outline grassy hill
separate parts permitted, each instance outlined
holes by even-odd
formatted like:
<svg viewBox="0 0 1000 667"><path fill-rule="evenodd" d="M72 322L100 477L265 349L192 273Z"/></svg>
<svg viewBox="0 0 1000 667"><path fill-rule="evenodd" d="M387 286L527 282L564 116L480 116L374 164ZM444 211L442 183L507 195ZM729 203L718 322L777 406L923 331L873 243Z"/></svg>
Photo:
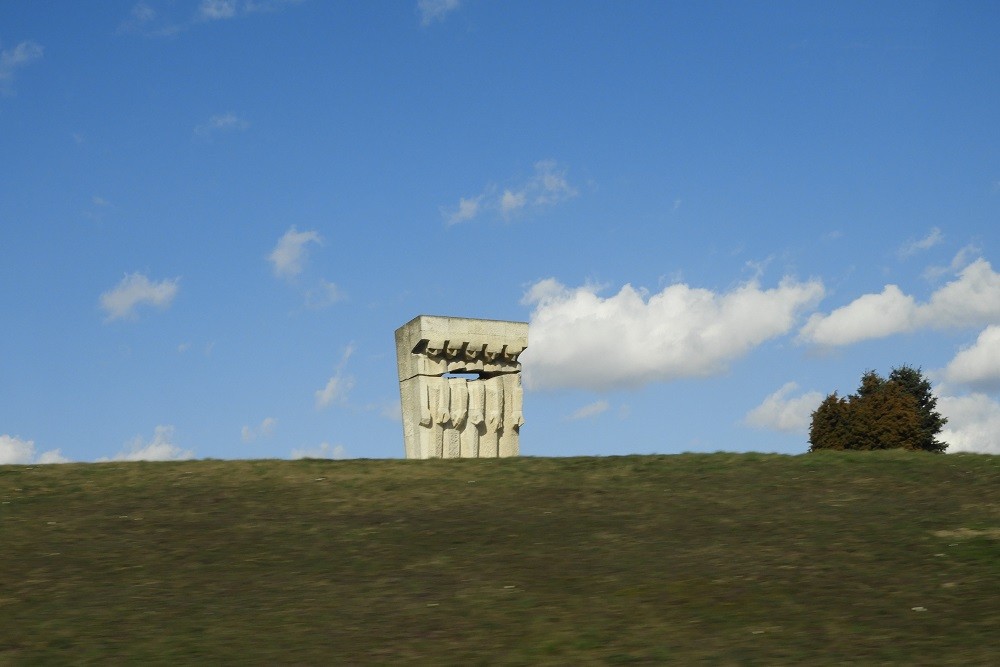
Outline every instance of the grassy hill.
<svg viewBox="0 0 1000 667"><path fill-rule="evenodd" d="M216 461L0 466L0 664L401 664L838 664L1000 665L1000 457L890 453L820 453L795 457L747 454L443 461Z"/></svg>

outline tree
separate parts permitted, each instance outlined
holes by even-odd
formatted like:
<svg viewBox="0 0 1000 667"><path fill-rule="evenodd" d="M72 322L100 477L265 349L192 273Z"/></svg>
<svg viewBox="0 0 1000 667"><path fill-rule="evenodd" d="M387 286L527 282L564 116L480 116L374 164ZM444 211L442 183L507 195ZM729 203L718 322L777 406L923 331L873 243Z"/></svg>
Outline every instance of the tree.
<svg viewBox="0 0 1000 667"><path fill-rule="evenodd" d="M918 449L922 434L920 417L916 400L899 385L893 382L883 381L876 386L869 386L868 391L853 397L849 404L849 426L853 448L863 450L896 449Z"/></svg>
<svg viewBox="0 0 1000 667"><path fill-rule="evenodd" d="M903 365L892 370L887 380L899 384L916 400L920 416L922 434L920 439L918 448L927 451L942 452L947 448L948 444L940 441L936 438L948 420L936 411L937 399L932 393L930 383L922 374L921 369Z"/></svg>
<svg viewBox="0 0 1000 667"><path fill-rule="evenodd" d="M813 449L821 449L842 450L850 448L851 432L848 412L849 406L847 399L841 398L835 392L828 395L812 415L812 422L810 428L810 440Z"/></svg>
<svg viewBox="0 0 1000 667"><path fill-rule="evenodd" d="M948 447L936 437L947 420L935 411L937 400L932 394L930 384L919 370L906 365L893 369L888 379L884 379L874 371L866 371L862 376L861 383L856 393L846 398L839 398L835 392L829 395L813 413L810 431L810 452L822 449L849 450L903 449L942 452Z"/></svg>

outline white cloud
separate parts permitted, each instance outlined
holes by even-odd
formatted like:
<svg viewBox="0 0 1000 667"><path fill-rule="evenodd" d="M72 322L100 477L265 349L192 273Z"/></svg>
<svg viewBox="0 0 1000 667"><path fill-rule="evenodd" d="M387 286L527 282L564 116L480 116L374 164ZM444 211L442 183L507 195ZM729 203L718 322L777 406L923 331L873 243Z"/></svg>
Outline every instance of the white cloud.
<svg viewBox="0 0 1000 667"><path fill-rule="evenodd" d="M197 25L203 25L258 13L278 11L288 5L299 4L303 0L200 0L193 13L183 17L179 16L180 11L189 12L190 3L164 2L162 6L163 11L157 11L149 3L142 1L134 5L129 15L119 26L121 32L138 33L152 37L172 37ZM174 16L170 15L172 8Z"/></svg>
<svg viewBox="0 0 1000 667"><path fill-rule="evenodd" d="M979 259L962 269L957 279L936 290L926 303L918 304L912 296L906 295L895 285L887 285L880 294L866 294L827 315L814 314L800 331L799 340L823 346L839 346L916 330L922 328L961 328L1000 323L1000 274L995 273L987 260Z"/></svg>
<svg viewBox="0 0 1000 667"><path fill-rule="evenodd" d="M837 309L828 315L813 314L800 332L800 338L816 344L827 346L842 345L862 340L887 336L909 330L913 327L916 308L913 297L903 294L896 285L887 285L880 294L865 294L846 306Z"/></svg>
<svg viewBox="0 0 1000 667"><path fill-rule="evenodd" d="M154 431L154 437L147 443L139 436L133 439L126 448L111 458L102 458L97 461L157 461L186 460L194 458L194 452L190 450L184 450L170 442L173 437L174 427L170 425L157 425Z"/></svg>
<svg viewBox="0 0 1000 667"><path fill-rule="evenodd" d="M10 92L10 84L13 80L16 71L41 58L44 52L44 47L34 42L29 40L21 42L11 49L0 50L0 91Z"/></svg>
<svg viewBox="0 0 1000 667"><path fill-rule="evenodd" d="M237 8L237 4L236 0L202 0L198 10L198 17L204 20L215 20L233 18L236 14Z"/></svg>
<svg viewBox="0 0 1000 667"><path fill-rule="evenodd" d="M500 199L500 204L502 212L506 215L524 207L527 202L527 196L523 191L516 193L506 189Z"/></svg>
<svg viewBox="0 0 1000 667"><path fill-rule="evenodd" d="M240 131L246 130L250 127L250 123L244 119L231 112L214 115L205 123L195 127L195 134L205 138L209 138L217 133L223 132Z"/></svg>
<svg viewBox="0 0 1000 667"><path fill-rule="evenodd" d="M790 396L799 388L795 382L788 382L775 392L766 397L762 403L747 413L744 419L745 424L754 428L767 429L792 433L805 433L810 426L812 412L818 407L824 397L820 392L813 391L797 396Z"/></svg>
<svg viewBox="0 0 1000 667"><path fill-rule="evenodd" d="M350 344L346 348L334 374L323 388L315 392L316 408L321 409L327 407L336 402L343 402L354 385L354 377L343 375L343 370L354 350L354 345Z"/></svg>
<svg viewBox="0 0 1000 667"><path fill-rule="evenodd" d="M555 204L573 197L578 194L577 190L571 186L566 178L565 169L560 169L554 160L545 160L535 163L535 176L516 191L505 189L499 203L502 213L506 215L525 207L531 196L533 205L544 206Z"/></svg>
<svg viewBox="0 0 1000 667"><path fill-rule="evenodd" d="M958 251L948 266L930 266L923 272L923 277L930 281L936 281L949 274L957 274L963 269L980 257L981 249L977 246L969 244Z"/></svg>
<svg viewBox="0 0 1000 667"><path fill-rule="evenodd" d="M12 436L6 435L0 435L0 464L24 464L31 463L34 457L34 442L29 440L23 440Z"/></svg>
<svg viewBox="0 0 1000 667"><path fill-rule="evenodd" d="M329 306L346 298L344 294L336 284L321 279L317 287L306 292L305 297L306 307L313 309L321 309Z"/></svg>
<svg viewBox="0 0 1000 667"><path fill-rule="evenodd" d="M132 20L141 23L148 23L156 19L156 10L144 2L138 2L132 6L132 11L128 13Z"/></svg>
<svg viewBox="0 0 1000 667"><path fill-rule="evenodd" d="M268 258L273 265L275 276L290 278L295 276L302 272L305 259L306 245L310 243L322 244L322 240L317 231L298 232L293 224L280 239Z"/></svg>
<svg viewBox="0 0 1000 667"><path fill-rule="evenodd" d="M950 444L946 452L951 453L964 451L993 454L1000 454L1000 404L984 394L976 393L970 395L958 397L940 395L937 407L940 413L949 420L940 434L939 439Z"/></svg>
<svg viewBox="0 0 1000 667"><path fill-rule="evenodd" d="M113 204L105 198L95 195L90 198L90 206L83 212L83 216L96 222L102 222L105 218L107 213L115 208Z"/></svg>
<svg viewBox="0 0 1000 667"><path fill-rule="evenodd" d="M197 11L197 19L201 21L207 21L231 19L237 16L255 13L276 11L286 5L297 4L302 0L202 0Z"/></svg>
<svg viewBox="0 0 1000 667"><path fill-rule="evenodd" d="M474 218L478 215L483 195L470 198L460 198L459 204L455 210L449 213L442 210L448 224L450 225L470 220Z"/></svg>
<svg viewBox="0 0 1000 667"><path fill-rule="evenodd" d="M933 293L929 302L918 310L918 320L922 326L943 327L971 327L1000 322L1000 275L993 271L988 261L980 259L963 268L958 279L947 284Z"/></svg>
<svg viewBox="0 0 1000 667"><path fill-rule="evenodd" d="M980 333L975 344L962 350L952 359L944 370L943 375L947 382L965 385L984 390L1000 390L1000 325L991 325Z"/></svg>
<svg viewBox="0 0 1000 667"><path fill-rule="evenodd" d="M724 371L729 363L766 341L789 332L801 310L814 306L825 292L819 280L801 283L785 277L777 288L762 290L754 280L723 294L676 283L650 297L626 284L616 295L605 298L598 296L596 287L586 286L570 290L553 279L539 281L528 290L523 302L535 305L530 324L530 345L523 357L526 384L532 388L581 387L594 389L633 386L685 377L713 375Z"/></svg>
<svg viewBox="0 0 1000 667"><path fill-rule="evenodd" d="M576 196L579 192L571 186L566 178L566 171L558 166L554 160L543 160L535 164L536 173L534 178L528 185L528 189L536 193L535 203L541 205L548 205L557 203Z"/></svg>
<svg viewBox="0 0 1000 667"><path fill-rule="evenodd" d="M328 442L323 442L318 447L308 448L293 449L291 453L291 459L301 459L305 458L320 459L342 459L346 458L346 451L345 447L339 444L331 446Z"/></svg>
<svg viewBox="0 0 1000 667"><path fill-rule="evenodd" d="M285 6L299 4L305 0L243 0L243 8L244 12L248 13L270 12L279 10Z"/></svg>
<svg viewBox="0 0 1000 667"><path fill-rule="evenodd" d="M106 321L112 321L116 319L130 319L135 317L135 310L139 305L148 304L164 309L170 305L178 291L179 278L156 282L152 282L143 274L136 272L125 276L116 287L100 295L100 306L107 314Z"/></svg>
<svg viewBox="0 0 1000 667"><path fill-rule="evenodd" d="M66 463L70 460L61 455L61 450L57 449L44 452L36 457L34 441L26 440L3 433L0 437L0 465L17 464L41 464Z"/></svg>
<svg viewBox="0 0 1000 667"><path fill-rule="evenodd" d="M349 376L343 377L339 372L331 377L324 388L316 391L315 395L317 408L323 408L327 407L336 401L342 402L346 397L347 393L354 387L354 378Z"/></svg>
<svg viewBox="0 0 1000 667"><path fill-rule="evenodd" d="M938 227L933 227L930 231L927 236L917 240L912 240L901 246L898 252L899 256L905 258L913 255L921 251L926 250L942 242L944 237L941 231Z"/></svg>
<svg viewBox="0 0 1000 667"><path fill-rule="evenodd" d="M0 436L0 465L19 465L29 463L35 463L35 440L23 440L12 435L4 434ZM47 456L54 453L58 455L59 449L52 452L47 452L42 456Z"/></svg>
<svg viewBox="0 0 1000 667"><path fill-rule="evenodd" d="M421 17L421 24L426 27L435 21L443 20L450 13L458 9L460 5L460 0L419 0L417 4L418 10Z"/></svg>
<svg viewBox="0 0 1000 667"><path fill-rule="evenodd" d="M148 3L141 1L132 7L128 17L122 21L119 27L119 32L132 33L138 33L148 36L167 37L175 35L186 27L175 23L159 13Z"/></svg>
<svg viewBox="0 0 1000 667"><path fill-rule="evenodd" d="M130 13L131 19L139 23L147 23L153 21L157 16L157 11L145 2L140 2L134 5Z"/></svg>
<svg viewBox="0 0 1000 667"><path fill-rule="evenodd" d="M608 410L610 404L605 400L600 400L581 407L565 418L570 421L582 420L596 416Z"/></svg>
<svg viewBox="0 0 1000 667"><path fill-rule="evenodd" d="M277 419L271 417L267 417L255 428L245 425L241 428L241 435L243 442L250 442L259 438L264 438L269 437L273 434L277 424Z"/></svg>
<svg viewBox="0 0 1000 667"><path fill-rule="evenodd" d="M533 176L527 180L501 190L494 184L488 184L481 194L467 198L461 198L457 207L453 209L441 208L442 213L448 225L472 220L484 212L490 211L505 218L517 212L554 205L575 197L579 193L569 182L566 176L566 169L561 167L553 160L543 160L535 163Z"/></svg>
<svg viewBox="0 0 1000 667"><path fill-rule="evenodd" d="M39 455L36 462L39 464L58 464L71 462L70 460L61 454L61 448L44 452Z"/></svg>

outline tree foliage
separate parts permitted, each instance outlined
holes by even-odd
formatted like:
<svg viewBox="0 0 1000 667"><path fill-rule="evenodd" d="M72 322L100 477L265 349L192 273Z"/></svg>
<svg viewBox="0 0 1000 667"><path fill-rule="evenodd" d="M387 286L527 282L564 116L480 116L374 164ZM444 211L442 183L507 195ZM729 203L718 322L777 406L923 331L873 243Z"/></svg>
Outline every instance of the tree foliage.
<svg viewBox="0 0 1000 667"><path fill-rule="evenodd" d="M888 381L897 383L901 386L916 400L921 423L921 438L919 450L943 452L947 448L947 444L936 439L948 420L936 411L937 399L932 393L930 382L924 377L919 369L904 365L893 369L888 377Z"/></svg>
<svg viewBox="0 0 1000 667"><path fill-rule="evenodd" d="M849 416L849 404L847 399L839 397L835 391L826 397L820 405L812 414L812 420L810 430L810 437L811 449L827 449L840 450L847 449L851 438L851 428Z"/></svg>
<svg viewBox="0 0 1000 667"><path fill-rule="evenodd" d="M857 393L844 398L838 397L836 392L829 394L812 414L810 430L810 451L823 450L861 450L900 449L944 452L948 445L937 438L947 420L936 411L937 398L933 395L930 384L919 369L904 365L893 369L888 378L883 378L874 371L864 372Z"/></svg>

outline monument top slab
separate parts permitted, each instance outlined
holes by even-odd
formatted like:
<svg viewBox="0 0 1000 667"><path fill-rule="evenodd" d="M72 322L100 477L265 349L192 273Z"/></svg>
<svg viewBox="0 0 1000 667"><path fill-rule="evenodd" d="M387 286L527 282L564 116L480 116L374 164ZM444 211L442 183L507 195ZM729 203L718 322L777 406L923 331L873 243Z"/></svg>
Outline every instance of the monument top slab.
<svg viewBox="0 0 1000 667"><path fill-rule="evenodd" d="M419 315L395 331L399 377L401 381L417 375L439 375L450 372L465 372L489 374L518 371L520 367L518 357L528 345L528 323L498 320Z"/></svg>

